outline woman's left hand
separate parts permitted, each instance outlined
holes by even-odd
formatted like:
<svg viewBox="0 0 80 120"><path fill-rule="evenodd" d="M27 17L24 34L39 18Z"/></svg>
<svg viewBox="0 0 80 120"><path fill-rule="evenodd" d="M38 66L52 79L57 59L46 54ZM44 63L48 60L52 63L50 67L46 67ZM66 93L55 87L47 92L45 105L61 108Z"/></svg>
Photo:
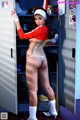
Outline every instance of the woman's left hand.
<svg viewBox="0 0 80 120"><path fill-rule="evenodd" d="M40 42L42 41L35 38L32 38L28 40L31 42Z"/></svg>

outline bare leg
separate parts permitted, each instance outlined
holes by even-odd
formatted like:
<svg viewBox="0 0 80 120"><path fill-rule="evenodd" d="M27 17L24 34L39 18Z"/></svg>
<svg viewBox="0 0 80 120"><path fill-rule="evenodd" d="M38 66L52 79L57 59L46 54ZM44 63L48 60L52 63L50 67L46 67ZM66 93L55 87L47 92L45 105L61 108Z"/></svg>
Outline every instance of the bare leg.
<svg viewBox="0 0 80 120"><path fill-rule="evenodd" d="M47 93L48 99L51 100L55 99L54 92L51 86L50 86L48 72L48 67L46 58L45 57L44 61L43 61L41 66L39 70L39 77L41 84Z"/></svg>
<svg viewBox="0 0 80 120"><path fill-rule="evenodd" d="M37 57L36 59L36 56L31 55L30 57L27 57L26 72L26 79L29 91L29 119L27 120L37 120L36 116L37 106L37 96L38 84L37 86L38 78L38 67L39 67L41 62L40 61Z"/></svg>
<svg viewBox="0 0 80 120"><path fill-rule="evenodd" d="M29 98L29 104L32 106L37 106L37 96L38 84L37 86L38 78L38 70L37 70L40 63L34 58L36 57L31 56L27 58L26 71L26 79L29 91L29 95L30 93ZM37 61L37 62L36 63L36 61Z"/></svg>
<svg viewBox="0 0 80 120"><path fill-rule="evenodd" d="M51 116L52 115L56 117L57 115L56 107L55 104L56 104L54 92L51 86L50 86L48 72L48 67L46 57L43 61L41 66L39 70L39 76L41 83L41 84L47 93L49 101L49 104L50 108L48 112L42 112L47 116Z"/></svg>

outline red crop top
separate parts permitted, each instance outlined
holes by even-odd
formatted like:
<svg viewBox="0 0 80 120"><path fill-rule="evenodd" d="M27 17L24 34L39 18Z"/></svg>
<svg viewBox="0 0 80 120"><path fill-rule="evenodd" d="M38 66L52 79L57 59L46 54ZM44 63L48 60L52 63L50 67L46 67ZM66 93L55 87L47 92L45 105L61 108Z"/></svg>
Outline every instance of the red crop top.
<svg viewBox="0 0 80 120"><path fill-rule="evenodd" d="M20 38L21 39L28 39L35 38L39 40L42 40L43 41L48 39L48 30L46 26L40 26L36 28L30 32L26 33L23 32L22 28L21 28L18 30L17 31Z"/></svg>

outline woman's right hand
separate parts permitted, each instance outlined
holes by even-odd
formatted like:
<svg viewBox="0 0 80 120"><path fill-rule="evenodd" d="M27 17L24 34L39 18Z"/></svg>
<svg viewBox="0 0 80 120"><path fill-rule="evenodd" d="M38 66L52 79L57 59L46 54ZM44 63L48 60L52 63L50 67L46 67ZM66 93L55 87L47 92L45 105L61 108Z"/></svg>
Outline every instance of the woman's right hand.
<svg viewBox="0 0 80 120"><path fill-rule="evenodd" d="M12 9L11 14L15 22L19 21L19 19L15 10L13 10Z"/></svg>
<svg viewBox="0 0 80 120"><path fill-rule="evenodd" d="M18 30L21 28L18 16L15 10L13 10L12 9L11 14L16 24L17 31Z"/></svg>
<svg viewBox="0 0 80 120"><path fill-rule="evenodd" d="M12 16L17 13L16 12L15 10L11 10L11 14Z"/></svg>

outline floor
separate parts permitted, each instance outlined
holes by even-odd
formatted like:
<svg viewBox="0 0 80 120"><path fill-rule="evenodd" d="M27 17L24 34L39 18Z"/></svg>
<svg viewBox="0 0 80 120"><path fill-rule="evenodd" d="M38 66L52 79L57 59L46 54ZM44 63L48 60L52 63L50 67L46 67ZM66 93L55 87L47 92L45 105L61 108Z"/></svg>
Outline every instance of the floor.
<svg viewBox="0 0 80 120"><path fill-rule="evenodd" d="M22 113L17 114L19 115L15 115L11 113L8 114L8 120L27 120L29 115L27 111L26 113L24 112ZM58 116L57 118L52 117L48 117L44 116L42 112L38 112L37 115L38 120L64 120L64 119Z"/></svg>

